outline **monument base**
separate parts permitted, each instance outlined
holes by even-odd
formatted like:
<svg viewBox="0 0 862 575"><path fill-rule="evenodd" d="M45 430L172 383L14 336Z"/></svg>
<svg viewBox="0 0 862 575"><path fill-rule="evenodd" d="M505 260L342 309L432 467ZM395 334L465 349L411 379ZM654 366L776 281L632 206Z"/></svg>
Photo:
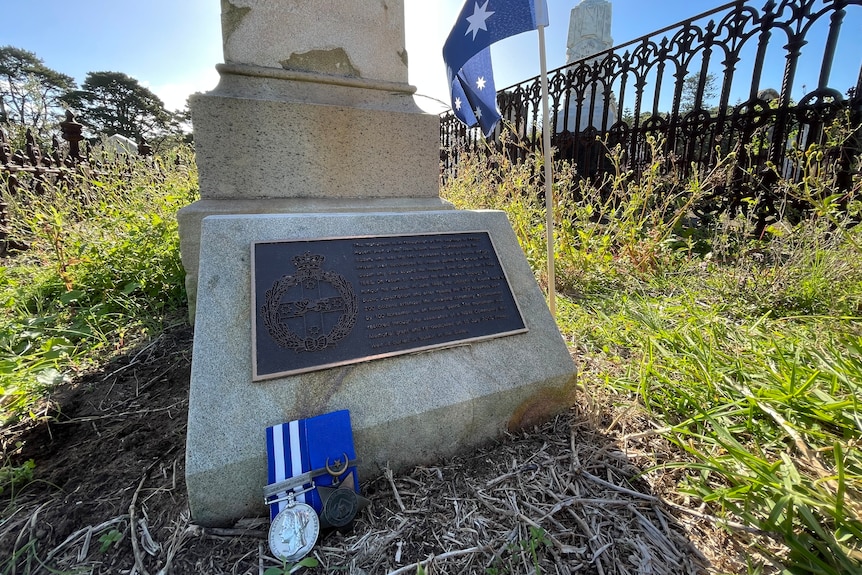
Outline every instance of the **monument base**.
<svg viewBox="0 0 862 575"><path fill-rule="evenodd" d="M414 88L408 84L240 64L219 64L220 82L213 91L190 97L201 200L179 211L178 218L182 260L185 270L191 322L195 318L200 221L207 215L258 213L310 213L317 212L438 210L452 207L439 198L439 117L422 111L413 100Z"/></svg>
<svg viewBox="0 0 862 575"><path fill-rule="evenodd" d="M385 466L397 470L434 462L498 437L514 414L532 408L531 398L561 395L547 392L572 385L575 367L504 212L447 210L401 213L362 213L212 216L202 220L197 306L189 404L186 473L190 507L194 521L203 525L228 525L240 517L265 515L261 491L267 479L265 427L342 409L350 409L360 476L363 480L378 475ZM528 332L427 351L252 382L251 243L306 239L445 233L487 231L525 322Z"/></svg>

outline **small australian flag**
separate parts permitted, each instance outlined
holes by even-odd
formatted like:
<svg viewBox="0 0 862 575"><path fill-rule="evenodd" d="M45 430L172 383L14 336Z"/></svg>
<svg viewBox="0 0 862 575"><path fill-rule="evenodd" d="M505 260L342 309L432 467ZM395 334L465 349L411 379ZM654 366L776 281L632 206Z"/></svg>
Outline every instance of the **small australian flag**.
<svg viewBox="0 0 862 575"><path fill-rule="evenodd" d="M467 0L442 50L451 94L451 104L454 114L469 127L479 125L486 138L490 136L501 117L496 107L496 96L490 52L490 45L502 39L547 25L548 21L546 0L483 0Z"/></svg>

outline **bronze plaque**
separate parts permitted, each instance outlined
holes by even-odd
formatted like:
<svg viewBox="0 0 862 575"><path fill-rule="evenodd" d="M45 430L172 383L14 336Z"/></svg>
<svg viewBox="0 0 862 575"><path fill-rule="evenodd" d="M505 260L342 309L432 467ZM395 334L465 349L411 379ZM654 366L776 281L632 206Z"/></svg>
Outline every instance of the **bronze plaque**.
<svg viewBox="0 0 862 575"><path fill-rule="evenodd" d="M453 233L339 238L255 243L252 247L252 345L254 381L526 332L527 328L487 231Z"/></svg>

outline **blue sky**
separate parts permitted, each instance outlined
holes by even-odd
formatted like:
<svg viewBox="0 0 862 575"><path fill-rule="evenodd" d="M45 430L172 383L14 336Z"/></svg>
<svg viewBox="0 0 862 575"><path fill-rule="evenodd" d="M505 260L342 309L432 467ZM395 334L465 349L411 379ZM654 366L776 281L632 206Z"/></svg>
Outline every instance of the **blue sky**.
<svg viewBox="0 0 862 575"><path fill-rule="evenodd" d="M117 71L133 76L160 96L170 108L181 107L189 93L213 89L218 79L214 66L221 61L220 0L24 0L4 0L0 23L0 45L11 45L35 52L49 67L72 76L80 83L89 71ZM410 81L426 99L419 102L427 109L440 110L434 99L447 100L445 74L441 54L442 45L462 5L462 0L404 0L407 51L409 55ZM718 2L698 0L612 0L613 10L612 35L616 45L719 6ZM496 86L502 88L539 73L537 34L527 33L494 45L493 51ZM862 50L851 46L862 33L862 7L849 7L833 75L834 85L842 90L855 84L862 58ZM548 67L552 69L564 64L570 10L580 0L548 0L550 24L546 32ZM801 84L816 85L819 62L805 62L795 92L801 92ZM768 66L763 83L779 88L783 63L780 59Z"/></svg>

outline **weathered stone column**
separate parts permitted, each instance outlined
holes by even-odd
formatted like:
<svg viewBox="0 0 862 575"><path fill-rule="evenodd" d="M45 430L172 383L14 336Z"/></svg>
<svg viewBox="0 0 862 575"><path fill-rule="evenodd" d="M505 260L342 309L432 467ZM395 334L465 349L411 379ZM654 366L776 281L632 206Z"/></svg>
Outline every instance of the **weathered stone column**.
<svg viewBox="0 0 862 575"><path fill-rule="evenodd" d="M393 211L442 209L448 205L438 198L439 117L422 112L412 98L415 88L407 84L407 55L405 50L403 0L354 0L348 2L297 0L222 0L222 27L225 63L217 65L221 80L213 91L190 98L202 199L179 212L181 250L192 320L196 309L201 218L211 214L294 213L344 211Z"/></svg>

